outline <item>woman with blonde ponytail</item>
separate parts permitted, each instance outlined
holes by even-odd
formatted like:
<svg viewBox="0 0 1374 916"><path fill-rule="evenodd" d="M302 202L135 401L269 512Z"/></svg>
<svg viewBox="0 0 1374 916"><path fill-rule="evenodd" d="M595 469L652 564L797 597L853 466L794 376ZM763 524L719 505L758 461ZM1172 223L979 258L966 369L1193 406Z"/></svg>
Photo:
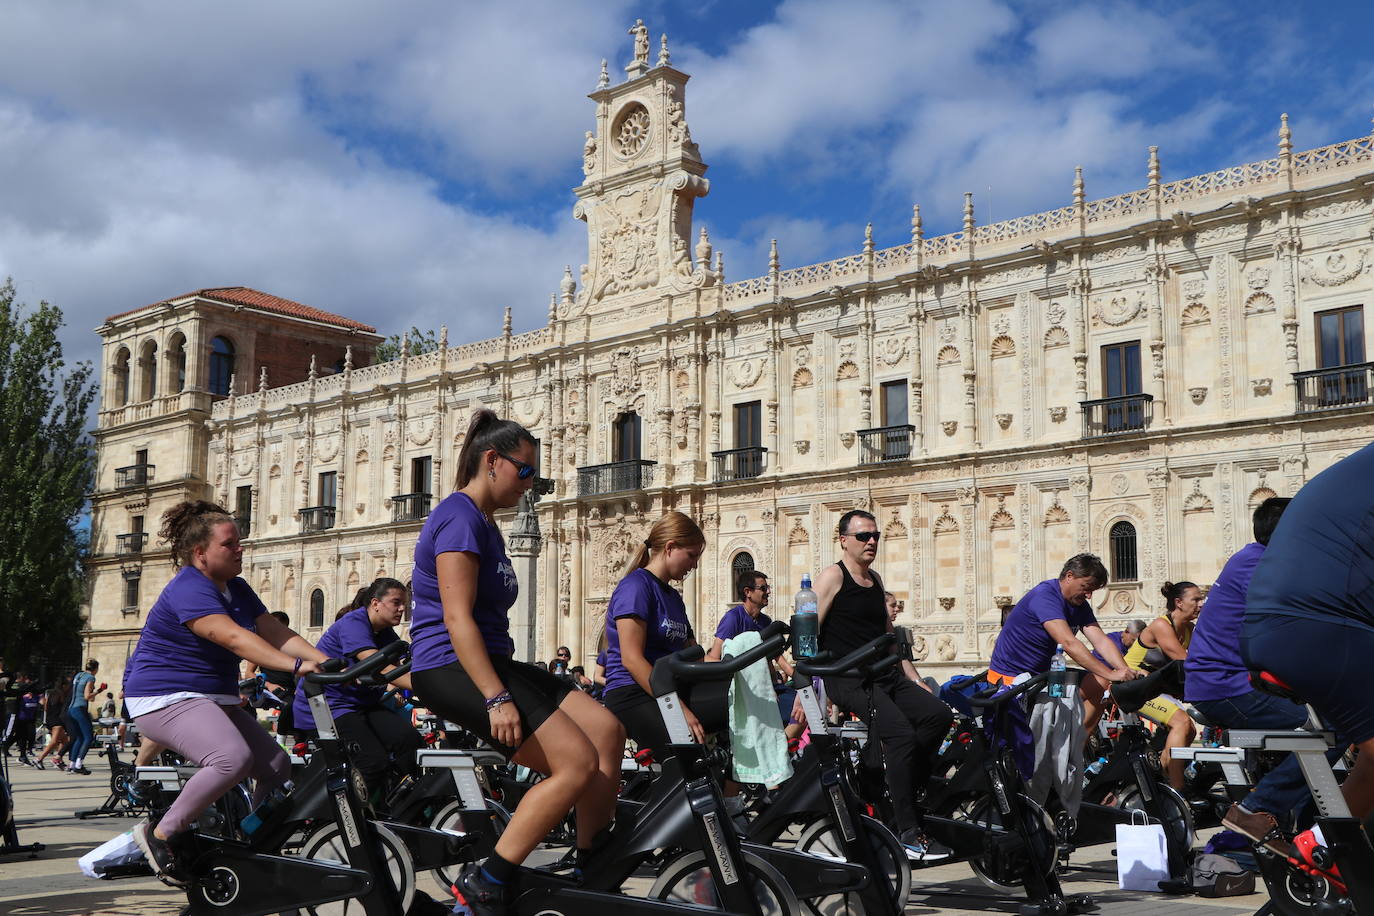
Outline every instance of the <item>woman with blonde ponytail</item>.
<svg viewBox="0 0 1374 916"><path fill-rule="evenodd" d="M518 865L575 806L579 863L612 819L618 790L625 732L610 713L567 681L531 664L514 660L508 613L517 598L518 583L493 513L514 507L536 482L537 444L527 429L480 409L471 420L458 460L457 489L430 513L417 542L413 572L412 683L428 708L483 738L515 762L547 776L524 794L486 862L463 866L453 889L462 908L482 915L505 912L517 892Z"/></svg>
<svg viewBox="0 0 1374 916"><path fill-rule="evenodd" d="M606 629L607 645L603 702L624 724L628 735L642 748L650 748L660 760L669 743L667 731L650 689L649 679L655 660L696 643L681 594L668 583L682 579L699 564L705 545L704 535L695 522L681 512L671 511L654 524L647 538L637 546L626 573L609 600ZM697 742L725 725L726 707L718 684L698 684L695 704L689 691L681 694L688 724Z"/></svg>

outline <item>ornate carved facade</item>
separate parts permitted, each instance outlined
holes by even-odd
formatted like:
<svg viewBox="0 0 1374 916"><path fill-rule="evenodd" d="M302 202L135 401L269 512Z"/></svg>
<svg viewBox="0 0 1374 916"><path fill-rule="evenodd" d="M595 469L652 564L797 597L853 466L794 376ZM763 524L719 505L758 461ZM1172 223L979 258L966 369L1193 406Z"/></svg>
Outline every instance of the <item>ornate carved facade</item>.
<svg viewBox="0 0 1374 916"><path fill-rule="evenodd" d="M217 500L251 494L251 527L244 574L271 607L285 609L309 635L312 592L330 613L376 574L407 578L424 507L448 494L467 417L483 405L522 422L540 439L542 471L556 487L521 521L519 633L524 654L546 659L560 643L591 661L611 591L647 526L669 507L692 514L708 533L709 553L682 587L698 633L709 633L731 601L731 574L743 555L772 576L782 603L802 575L835 559L834 522L851 507L873 511L883 532L878 570L904 602L922 663L931 669L971 668L987 657L1005 606L1081 549L1103 554L1119 575L1093 599L1108 626L1157 612L1164 579L1210 583L1226 558L1249 539L1249 509L1267 495L1292 495L1309 477L1372 438L1362 309L1373 287L1374 173L1370 137L1294 153L1285 118L1275 158L1165 184L1152 149L1144 189L1091 201L1080 171L1067 207L990 225L976 225L969 198L961 231L927 239L917 207L909 244L875 251L870 232L855 255L784 271L775 247L767 275L726 284L722 257L692 225L693 203L710 189L686 122L688 76L669 66L665 38L656 68L638 53L618 86L603 67L574 215L588 224L588 265L564 276L544 327L400 359L214 402L198 473ZM126 618L104 603L106 566L97 566L91 652L117 668L129 633L156 593ZM126 522L122 503L97 501L96 541ZM1318 332L1335 319L1349 346L1333 360ZM157 427L171 441L206 418L174 415ZM101 415L102 448L129 420L109 405ZM316 514L324 475L333 475L328 526Z"/></svg>

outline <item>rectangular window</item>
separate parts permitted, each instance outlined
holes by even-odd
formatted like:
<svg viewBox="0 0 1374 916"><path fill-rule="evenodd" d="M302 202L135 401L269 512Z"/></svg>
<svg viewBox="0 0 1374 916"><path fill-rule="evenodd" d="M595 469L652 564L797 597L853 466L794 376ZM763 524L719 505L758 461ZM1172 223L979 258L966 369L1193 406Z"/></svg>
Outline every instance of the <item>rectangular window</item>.
<svg viewBox="0 0 1374 916"><path fill-rule="evenodd" d="M1103 398L1123 397L1142 393L1140 353L1140 341L1132 341L1102 348Z"/></svg>
<svg viewBox="0 0 1374 916"><path fill-rule="evenodd" d="M337 505L337 472L331 471L319 473L319 497L317 505L323 507L333 507Z"/></svg>
<svg viewBox="0 0 1374 916"><path fill-rule="evenodd" d="M1365 363L1365 354L1362 306L1354 306L1316 314L1318 368L1332 368Z"/></svg>
<svg viewBox="0 0 1374 916"><path fill-rule="evenodd" d="M234 514L240 530L240 536L245 537L250 534L252 518L252 485L238 486L235 492L235 503Z"/></svg>
<svg viewBox="0 0 1374 916"><path fill-rule="evenodd" d="M884 427L894 427L908 425L908 387L906 379L881 383L881 405Z"/></svg>
<svg viewBox="0 0 1374 916"><path fill-rule="evenodd" d="M137 608L139 605L140 581L140 576L136 574L134 575L126 575L124 582L124 608Z"/></svg>
<svg viewBox="0 0 1374 916"><path fill-rule="evenodd" d="M639 461L641 456L640 445L640 418L637 413L631 411L619 416L614 423L613 462L632 461Z"/></svg>
<svg viewBox="0 0 1374 916"><path fill-rule="evenodd" d="M148 450L144 449L136 450L134 465L146 465L148 462Z"/></svg>
<svg viewBox="0 0 1374 916"><path fill-rule="evenodd" d="M735 448L756 448L761 446L761 402L757 401L734 405L734 426Z"/></svg>
<svg viewBox="0 0 1374 916"><path fill-rule="evenodd" d="M427 494L432 492L432 456L412 457L411 466L411 487L410 492L418 494L422 493Z"/></svg>
<svg viewBox="0 0 1374 916"><path fill-rule="evenodd" d="M131 516L130 523L130 532L136 534L140 534L144 532L144 516L141 515Z"/></svg>

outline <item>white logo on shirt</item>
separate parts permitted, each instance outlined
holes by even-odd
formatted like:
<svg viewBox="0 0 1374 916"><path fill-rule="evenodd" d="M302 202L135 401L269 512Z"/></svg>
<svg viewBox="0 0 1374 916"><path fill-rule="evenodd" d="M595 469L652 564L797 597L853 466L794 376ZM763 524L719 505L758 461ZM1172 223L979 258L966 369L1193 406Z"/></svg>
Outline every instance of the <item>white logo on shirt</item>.
<svg viewBox="0 0 1374 916"><path fill-rule="evenodd" d="M508 590L515 590L518 586L518 581L513 567L509 561L504 561L498 564L498 571L502 577L504 587Z"/></svg>

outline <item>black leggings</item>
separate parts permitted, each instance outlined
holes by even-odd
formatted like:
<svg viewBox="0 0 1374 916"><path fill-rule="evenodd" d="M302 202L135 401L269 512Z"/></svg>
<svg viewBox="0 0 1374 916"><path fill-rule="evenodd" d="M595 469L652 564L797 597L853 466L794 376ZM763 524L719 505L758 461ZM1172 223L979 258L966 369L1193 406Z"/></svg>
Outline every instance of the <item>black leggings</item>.
<svg viewBox="0 0 1374 916"><path fill-rule="evenodd" d="M430 710L481 738L508 758L514 755L515 749L495 741L490 732L490 716L485 707L485 698L458 662L454 661L444 666L412 673L412 683L422 704ZM531 736L558 709L564 699L573 689L569 682L540 667L501 656L491 656L490 661L497 676L506 687L520 716L522 735Z"/></svg>
<svg viewBox="0 0 1374 916"><path fill-rule="evenodd" d="M664 761L670 740L657 701L635 683L606 691L602 698L603 703L625 725L627 736L641 748L649 748L657 762ZM728 695L730 680L701 682L679 692L679 697L697 717L708 735L724 730L728 725Z"/></svg>
<svg viewBox="0 0 1374 916"><path fill-rule="evenodd" d="M843 710L857 716L869 726L870 736L879 738L884 755L885 773L899 836L907 830L922 826L915 799L930 777L932 761L953 720L953 713L942 701L904 676L891 672L872 684L871 693L875 721L870 721L870 692L858 678L824 678L828 698Z"/></svg>
<svg viewBox="0 0 1374 916"><path fill-rule="evenodd" d="M362 774L370 790L375 790L384 785L388 774L393 770L402 775L414 775L418 773L416 751L424 744L419 734L403 716L386 708L374 708L341 714L335 720L336 729L341 739L350 745L354 763Z"/></svg>

